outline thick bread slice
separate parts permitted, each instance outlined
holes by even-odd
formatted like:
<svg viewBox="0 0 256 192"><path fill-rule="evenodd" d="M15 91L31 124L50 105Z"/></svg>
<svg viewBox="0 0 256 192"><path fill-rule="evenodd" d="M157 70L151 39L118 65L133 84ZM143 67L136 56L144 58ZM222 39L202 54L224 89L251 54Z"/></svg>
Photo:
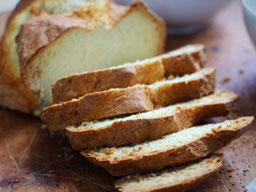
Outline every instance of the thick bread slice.
<svg viewBox="0 0 256 192"><path fill-rule="evenodd" d="M154 192L158 191L179 192L185 192L190 190L196 187L209 177L220 170L222 167L222 163L224 156L222 155L215 154L205 158L194 162L170 169L160 171L151 173L144 175L134 175L126 177L115 182L115 187L121 192Z"/></svg>
<svg viewBox="0 0 256 192"><path fill-rule="evenodd" d="M33 55L22 69L22 78L28 89L34 93L43 108L51 103L52 94L51 89L51 85L61 78L74 73L78 73L86 71L92 71L120 65L129 62L133 62L139 59L143 59L153 57L162 53L164 49L165 39L165 25L163 20L154 15L142 2L135 2L124 11L115 19L110 22L97 25L93 28L71 28L67 30L51 43L41 48ZM110 12L116 12L121 8L114 5ZM111 49L109 48L111 44Z"/></svg>
<svg viewBox="0 0 256 192"><path fill-rule="evenodd" d="M53 99L53 103L63 102L89 93L107 90L111 88L123 88L131 86L138 84L151 84L158 80L163 79L165 74L167 77L171 73L174 75L181 75L196 72L194 71L200 70L206 61L205 48L203 45L198 44L196 45L189 45L181 48L156 57L135 62L136 63L130 63L116 67L111 68L102 70L98 70L91 72L87 72L79 74L74 74L70 76L63 78L59 80L53 85L52 89Z"/></svg>
<svg viewBox="0 0 256 192"><path fill-rule="evenodd" d="M211 68L205 69L194 74L171 80L164 80L151 85L134 85L136 86L120 89L111 89L107 91L92 93L86 95L78 99L76 99L66 102L53 105L44 109L44 113L42 117L43 120L48 126L51 131L57 131L63 129L69 125L76 125L82 123L83 121L87 121L121 115L146 111L153 110L154 106L158 107L164 105L164 106L183 101L200 97L213 92L215 87L215 70Z"/></svg>
<svg viewBox="0 0 256 192"><path fill-rule="evenodd" d="M253 121L254 117L242 117L236 120L228 120L224 122L215 124L209 124L190 128L165 136L161 139L140 144L115 148L106 148L92 149L81 152L87 159L96 165L102 167L108 171L114 176L119 176L162 169L168 166L173 166L195 160L206 156L220 149L242 134L242 133L248 129L246 127Z"/></svg>
<svg viewBox="0 0 256 192"><path fill-rule="evenodd" d="M20 77L20 69L19 60L17 52L17 44L15 40L20 30L21 25L28 19L32 17L36 16L40 14L42 10L49 14L71 14L79 9L86 9L87 5L96 4L101 7L103 7L109 3L108 0L57 0L20 0L20 1L8 20L5 31L1 40L0 49L0 104L7 107L18 110L25 113L33 113L33 112L37 115L40 108L40 103L35 101L36 99L31 91L26 90L22 81Z"/></svg>
<svg viewBox="0 0 256 192"><path fill-rule="evenodd" d="M209 96L196 100L163 108L156 110L123 118L119 118L112 120L106 120L99 122L85 122L77 127L71 126L66 129L66 133L68 136L71 144L74 149L81 149L105 146L119 146L127 144L136 144L148 140L152 140L161 138L164 135L179 131L185 128L187 128L207 118L227 115L230 108L236 99L238 97L233 92L221 91Z"/></svg>
<svg viewBox="0 0 256 192"><path fill-rule="evenodd" d="M58 104L53 105L44 109L43 111L42 120L47 124L50 132L62 130L66 127L70 125L76 125L85 121L105 118L120 115L153 110L154 106L153 102L154 100L154 96L149 88L141 85L136 86L124 89L111 89L107 91L88 94L81 98L66 102Z"/></svg>
<svg viewBox="0 0 256 192"><path fill-rule="evenodd" d="M54 84L52 88L53 99L53 103L57 103L66 101L91 93L107 90L113 88L124 88L138 84L151 84L155 82L164 78L164 69L161 60L155 60L157 61L140 62L136 62L132 64L128 64L103 70L98 70L93 72L89 72L81 74L74 74L68 77L61 79Z"/></svg>
<svg viewBox="0 0 256 192"><path fill-rule="evenodd" d="M214 92L215 86L215 69L213 68L206 68L190 75L186 75L182 77L169 80L165 81L160 81L148 86L156 96L155 96L157 100L156 104L161 106L165 106L173 104L180 102L187 101L195 98L199 98Z"/></svg>

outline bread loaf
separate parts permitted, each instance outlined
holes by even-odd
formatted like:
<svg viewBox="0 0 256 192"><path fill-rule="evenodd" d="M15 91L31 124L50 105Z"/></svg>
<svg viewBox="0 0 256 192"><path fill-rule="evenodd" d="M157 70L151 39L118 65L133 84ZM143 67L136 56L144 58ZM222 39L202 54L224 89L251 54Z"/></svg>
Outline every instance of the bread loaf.
<svg viewBox="0 0 256 192"><path fill-rule="evenodd" d="M74 73L104 68L155 56L163 52L165 41L165 26L162 20L153 14L140 2L132 4L130 7L121 7L107 0L77 0L79 1L65 0L58 1L52 0L22 0L10 18L5 32L1 42L0 77L0 104L27 113L34 113L34 115L39 115L41 109L49 104L51 96L51 84L55 83L58 79ZM109 48L110 43L112 48Z"/></svg>

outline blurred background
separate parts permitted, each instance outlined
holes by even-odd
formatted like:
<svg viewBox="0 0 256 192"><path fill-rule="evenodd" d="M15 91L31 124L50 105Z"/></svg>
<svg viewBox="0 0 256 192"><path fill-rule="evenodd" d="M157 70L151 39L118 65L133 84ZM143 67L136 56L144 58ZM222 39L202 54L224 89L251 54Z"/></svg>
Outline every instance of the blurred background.
<svg viewBox="0 0 256 192"><path fill-rule="evenodd" d="M0 12L2 12L10 10L17 4L18 0L1 0L0 3Z"/></svg>

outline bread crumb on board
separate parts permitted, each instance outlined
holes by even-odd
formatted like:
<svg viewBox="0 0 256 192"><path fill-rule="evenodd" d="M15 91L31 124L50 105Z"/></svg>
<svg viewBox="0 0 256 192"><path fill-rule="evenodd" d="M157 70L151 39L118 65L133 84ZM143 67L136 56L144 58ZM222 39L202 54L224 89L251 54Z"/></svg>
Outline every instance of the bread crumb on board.
<svg viewBox="0 0 256 192"><path fill-rule="evenodd" d="M240 73L238 74L244 74L244 70L242 69L241 68L238 72Z"/></svg>
<svg viewBox="0 0 256 192"><path fill-rule="evenodd" d="M224 77L221 81L221 85L222 84L228 83L231 79L231 78L227 76L228 77Z"/></svg>

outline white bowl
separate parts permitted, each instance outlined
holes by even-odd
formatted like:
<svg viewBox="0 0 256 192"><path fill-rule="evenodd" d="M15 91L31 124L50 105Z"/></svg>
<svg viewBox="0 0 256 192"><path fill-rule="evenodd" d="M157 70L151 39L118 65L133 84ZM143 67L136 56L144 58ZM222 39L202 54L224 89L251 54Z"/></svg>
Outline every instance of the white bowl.
<svg viewBox="0 0 256 192"><path fill-rule="evenodd" d="M205 24L221 9L232 0L143 0L151 9L165 20L168 27L174 28L181 27L188 27ZM119 4L125 5L129 4L133 2L133 0L114 0Z"/></svg>
<svg viewBox="0 0 256 192"><path fill-rule="evenodd" d="M0 12L8 11L13 9L16 5L18 2L18 0L0 0Z"/></svg>
<svg viewBox="0 0 256 192"><path fill-rule="evenodd" d="M242 0L243 8L244 17L247 28L252 40L256 46L256 0Z"/></svg>

